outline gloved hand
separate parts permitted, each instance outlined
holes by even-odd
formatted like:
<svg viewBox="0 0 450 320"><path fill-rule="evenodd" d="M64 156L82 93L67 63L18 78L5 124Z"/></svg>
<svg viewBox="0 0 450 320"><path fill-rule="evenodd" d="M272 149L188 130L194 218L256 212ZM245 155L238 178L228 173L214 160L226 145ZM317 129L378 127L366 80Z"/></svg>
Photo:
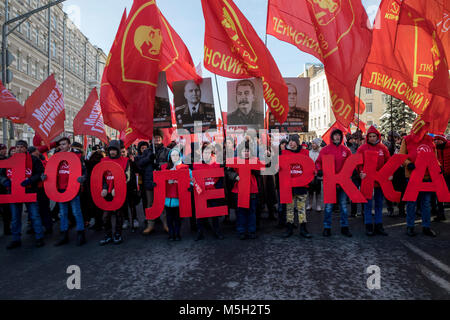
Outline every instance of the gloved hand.
<svg viewBox="0 0 450 320"><path fill-rule="evenodd" d="M83 176L81 176L77 178L77 182L81 184L83 184L85 182L86 178Z"/></svg>
<svg viewBox="0 0 450 320"><path fill-rule="evenodd" d="M22 184L21 185L22 187L26 187L32 184L32 181L28 178L20 183Z"/></svg>
<svg viewBox="0 0 450 320"><path fill-rule="evenodd" d="M113 189L111 193L114 198L115 196L115 189Z"/></svg>
<svg viewBox="0 0 450 320"><path fill-rule="evenodd" d="M9 179L5 179L2 184L3 184L4 187L9 188L11 187L11 180Z"/></svg>
<svg viewBox="0 0 450 320"><path fill-rule="evenodd" d="M414 163L410 163L407 165L407 169L410 171L413 171L416 167Z"/></svg>
<svg viewBox="0 0 450 320"><path fill-rule="evenodd" d="M48 177L46 174L42 174L41 177L41 181L46 181Z"/></svg>
<svg viewBox="0 0 450 320"><path fill-rule="evenodd" d="M104 189L101 191L101 195L104 199L106 197L108 192L106 191L108 190Z"/></svg>
<svg viewBox="0 0 450 320"><path fill-rule="evenodd" d="M323 177L323 171L322 170L318 170L317 173L317 177Z"/></svg>
<svg viewBox="0 0 450 320"><path fill-rule="evenodd" d="M192 185L190 185L188 189L189 192L193 192L193 190L194 190Z"/></svg>

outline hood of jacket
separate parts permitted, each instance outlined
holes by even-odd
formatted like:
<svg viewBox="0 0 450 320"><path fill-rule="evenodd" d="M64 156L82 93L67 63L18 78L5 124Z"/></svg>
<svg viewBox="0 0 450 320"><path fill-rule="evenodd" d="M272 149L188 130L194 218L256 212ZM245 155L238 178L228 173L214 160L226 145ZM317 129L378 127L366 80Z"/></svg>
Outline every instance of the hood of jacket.
<svg viewBox="0 0 450 320"><path fill-rule="evenodd" d="M121 155L121 144L120 140L112 140L108 146L107 149L107 153L110 158L115 159L119 158ZM117 156L115 157L111 157L110 154L110 150L113 149L117 150Z"/></svg>
<svg viewBox="0 0 450 320"><path fill-rule="evenodd" d="M368 142L368 138L369 134L374 133L377 135L377 143L376 141L375 145L381 142L381 135L379 131L372 125L368 130L366 136L366 143L371 144Z"/></svg>
<svg viewBox="0 0 450 320"><path fill-rule="evenodd" d="M333 129L331 133L330 140L331 144L333 144L333 135L336 133L340 134L340 142L336 145L338 146L342 144L343 140L343 134L342 130L341 130L337 128Z"/></svg>

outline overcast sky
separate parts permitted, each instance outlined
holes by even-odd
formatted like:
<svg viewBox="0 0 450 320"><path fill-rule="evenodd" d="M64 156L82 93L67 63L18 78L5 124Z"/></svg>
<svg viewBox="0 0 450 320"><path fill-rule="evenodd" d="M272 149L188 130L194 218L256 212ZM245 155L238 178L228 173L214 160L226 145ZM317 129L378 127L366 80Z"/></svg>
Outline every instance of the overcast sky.
<svg viewBox="0 0 450 320"><path fill-rule="evenodd" d="M64 3L64 9L85 35L89 38L90 42L99 47L108 55L116 33L124 8L130 11L133 0L69 0ZM184 41L190 52L195 65L203 61L204 21L200 0L158 0L157 4L168 21ZM270 35L267 38L267 45L278 66L283 77L297 77L302 71L306 62L318 63L317 59L310 55L302 52L292 45L278 40ZM265 36L267 5L268 0L233 0L252 25L264 42ZM226 83L229 79L218 76L219 90L223 111L226 111L227 100L226 93ZM374 19L380 0L362 0L371 21ZM203 77L213 77L213 85L215 89L214 75L203 68ZM218 107L217 93L214 92L216 109Z"/></svg>

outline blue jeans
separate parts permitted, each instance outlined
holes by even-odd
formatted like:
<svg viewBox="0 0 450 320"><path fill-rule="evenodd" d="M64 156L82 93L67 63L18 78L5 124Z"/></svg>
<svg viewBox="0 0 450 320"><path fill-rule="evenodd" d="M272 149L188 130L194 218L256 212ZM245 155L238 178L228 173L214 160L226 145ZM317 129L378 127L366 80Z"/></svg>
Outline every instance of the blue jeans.
<svg viewBox="0 0 450 320"><path fill-rule="evenodd" d="M347 196L344 191L340 188L338 188L337 191L337 200L339 204L341 216L340 217L340 221L341 227L348 227L348 219L347 200ZM332 216L333 208L334 204L330 203L332 204L325 204L324 217L324 228L329 229L331 229L332 221Z"/></svg>
<svg viewBox="0 0 450 320"><path fill-rule="evenodd" d="M84 223L80 202L80 197L78 194L74 199L68 202L60 203L58 203L60 211L60 228L61 232L64 232L68 230L68 219L69 203L71 206L73 215L74 215L76 222L76 227L77 231L83 231L84 229Z"/></svg>
<svg viewBox="0 0 450 320"><path fill-rule="evenodd" d="M10 205L12 216L11 227L12 237L13 241L20 241L21 239L22 221L22 217L23 203L12 203ZM26 207L27 207L28 213L31 218L32 224L35 234L36 239L40 239L43 238L43 230L41 218L39 212L39 207L36 201L31 203L25 203Z"/></svg>
<svg viewBox="0 0 450 320"><path fill-rule="evenodd" d="M422 217L422 227L430 227L431 203L431 198L432 192L419 192L417 200L420 201L420 205ZM414 227L415 223L416 209L416 201L408 201L406 203L407 223L407 227Z"/></svg>
<svg viewBox="0 0 450 320"><path fill-rule="evenodd" d="M250 233L256 233L256 215L257 203L257 199L250 199L250 208L243 208L237 207L236 217L237 233L242 234L247 232Z"/></svg>
<svg viewBox="0 0 450 320"><path fill-rule="evenodd" d="M374 195L372 199L366 201L368 202L364 205L364 218L365 224L373 224L372 209L372 205L374 201L375 211L375 224L381 224L382 222L382 214L383 204L384 198L382 190L380 187L375 187L374 190Z"/></svg>

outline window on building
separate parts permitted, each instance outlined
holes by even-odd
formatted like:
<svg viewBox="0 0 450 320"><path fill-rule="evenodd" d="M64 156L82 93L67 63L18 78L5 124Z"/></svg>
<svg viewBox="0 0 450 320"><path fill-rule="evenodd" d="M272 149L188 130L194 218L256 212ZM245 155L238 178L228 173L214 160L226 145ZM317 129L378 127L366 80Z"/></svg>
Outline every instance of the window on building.
<svg viewBox="0 0 450 320"><path fill-rule="evenodd" d="M35 42L36 46L40 47L39 46L39 32L37 28L33 31L35 31Z"/></svg>
<svg viewBox="0 0 450 320"><path fill-rule="evenodd" d="M370 88L366 88L366 94L372 94L372 89Z"/></svg>
<svg viewBox="0 0 450 320"><path fill-rule="evenodd" d="M25 61L26 65L26 71L27 75L31 75L31 70L30 57L28 56Z"/></svg>
<svg viewBox="0 0 450 320"><path fill-rule="evenodd" d="M21 55L19 51L17 53L17 64L16 66L17 70L21 71Z"/></svg>
<svg viewBox="0 0 450 320"><path fill-rule="evenodd" d="M38 79L39 73L39 65L37 61L35 63L35 71L34 69L35 74L36 75L34 75L36 79Z"/></svg>
<svg viewBox="0 0 450 320"><path fill-rule="evenodd" d="M57 55L57 49L56 42L52 42L52 56L54 59Z"/></svg>
<svg viewBox="0 0 450 320"><path fill-rule="evenodd" d="M31 39L31 26L30 21L29 23L28 21L24 23L24 30L25 28L24 32L27 38L30 39Z"/></svg>
<svg viewBox="0 0 450 320"><path fill-rule="evenodd" d="M366 112L369 113L373 112L373 104L371 103L367 103L366 106Z"/></svg>
<svg viewBox="0 0 450 320"><path fill-rule="evenodd" d="M326 120L326 115L324 115L323 122L323 126L326 127L327 127Z"/></svg>

